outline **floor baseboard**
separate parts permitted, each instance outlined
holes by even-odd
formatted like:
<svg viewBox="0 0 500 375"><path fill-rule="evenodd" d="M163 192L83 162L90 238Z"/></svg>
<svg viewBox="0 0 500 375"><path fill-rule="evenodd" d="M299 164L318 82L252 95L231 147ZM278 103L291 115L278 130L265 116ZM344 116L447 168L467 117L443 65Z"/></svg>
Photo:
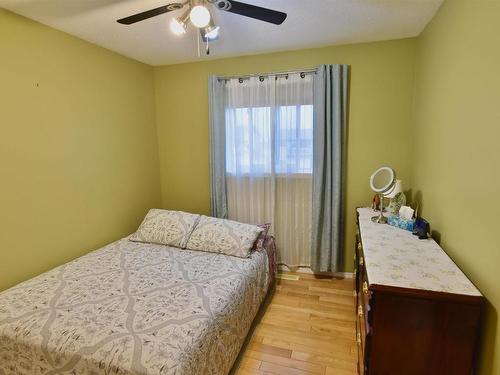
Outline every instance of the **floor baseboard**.
<svg viewBox="0 0 500 375"><path fill-rule="evenodd" d="M292 272L308 274L316 274L309 268L311 267L303 266L295 267L291 268L285 265L278 265L278 270L281 271L288 272ZM349 272L323 272L318 274L327 276L343 278L353 278L353 273Z"/></svg>

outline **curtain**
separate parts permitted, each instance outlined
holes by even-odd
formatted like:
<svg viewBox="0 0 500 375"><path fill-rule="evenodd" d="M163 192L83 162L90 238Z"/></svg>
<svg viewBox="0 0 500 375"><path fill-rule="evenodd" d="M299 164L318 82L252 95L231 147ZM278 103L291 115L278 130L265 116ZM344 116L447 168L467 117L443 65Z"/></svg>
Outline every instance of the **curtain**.
<svg viewBox="0 0 500 375"><path fill-rule="evenodd" d="M326 65L318 68L317 73L314 78L314 129L312 203L311 258L311 267L314 272L336 272L342 261L342 253L344 218L344 177L348 89L348 65Z"/></svg>
<svg viewBox="0 0 500 375"><path fill-rule="evenodd" d="M224 83L220 81L214 76L209 77L209 131L210 153L210 180L211 202L211 216L222 218L227 218L227 201L226 182L225 159L225 131L224 108Z"/></svg>
<svg viewBox="0 0 500 375"><path fill-rule="evenodd" d="M272 223L271 232L275 236L278 250L278 262L291 266L310 266L310 245L313 148L313 80L310 74L290 74L285 76L252 77L248 79L230 79L225 84L224 96L225 110L225 143L227 203L228 218L249 223Z"/></svg>

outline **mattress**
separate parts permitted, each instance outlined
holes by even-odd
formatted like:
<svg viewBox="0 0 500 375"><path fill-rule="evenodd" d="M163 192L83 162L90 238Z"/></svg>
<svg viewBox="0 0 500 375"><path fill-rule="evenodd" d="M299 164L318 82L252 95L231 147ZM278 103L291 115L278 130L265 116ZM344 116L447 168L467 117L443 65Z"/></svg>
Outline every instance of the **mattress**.
<svg viewBox="0 0 500 375"><path fill-rule="evenodd" d="M253 252L251 257L243 259L214 253L183 250L166 246L131 242L125 238L0 293L0 375L21 374L150 374L225 374L229 372L268 289L270 275L267 252Z"/></svg>

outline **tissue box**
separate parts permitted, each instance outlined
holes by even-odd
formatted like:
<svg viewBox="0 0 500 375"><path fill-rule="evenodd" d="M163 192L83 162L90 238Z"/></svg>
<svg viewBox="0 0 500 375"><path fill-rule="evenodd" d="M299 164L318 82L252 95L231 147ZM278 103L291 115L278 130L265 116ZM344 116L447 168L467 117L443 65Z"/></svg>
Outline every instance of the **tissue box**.
<svg viewBox="0 0 500 375"><path fill-rule="evenodd" d="M396 215L392 215L388 217L388 224L405 230L412 231L413 231L414 224L415 220L407 220L403 219Z"/></svg>

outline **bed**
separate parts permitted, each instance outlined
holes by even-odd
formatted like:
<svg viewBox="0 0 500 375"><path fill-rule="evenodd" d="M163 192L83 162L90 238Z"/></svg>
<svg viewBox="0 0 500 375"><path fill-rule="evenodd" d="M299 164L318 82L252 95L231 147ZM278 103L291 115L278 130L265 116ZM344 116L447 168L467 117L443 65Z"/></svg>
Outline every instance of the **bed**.
<svg viewBox="0 0 500 375"><path fill-rule="evenodd" d="M35 375L40 374L129 374L142 375L179 374L228 374L273 279L274 271L274 240L268 236L265 241L265 251L254 251L248 259L207 252L183 250L169 246L132 242L127 237L0 293L0 375L21 374Z"/></svg>

